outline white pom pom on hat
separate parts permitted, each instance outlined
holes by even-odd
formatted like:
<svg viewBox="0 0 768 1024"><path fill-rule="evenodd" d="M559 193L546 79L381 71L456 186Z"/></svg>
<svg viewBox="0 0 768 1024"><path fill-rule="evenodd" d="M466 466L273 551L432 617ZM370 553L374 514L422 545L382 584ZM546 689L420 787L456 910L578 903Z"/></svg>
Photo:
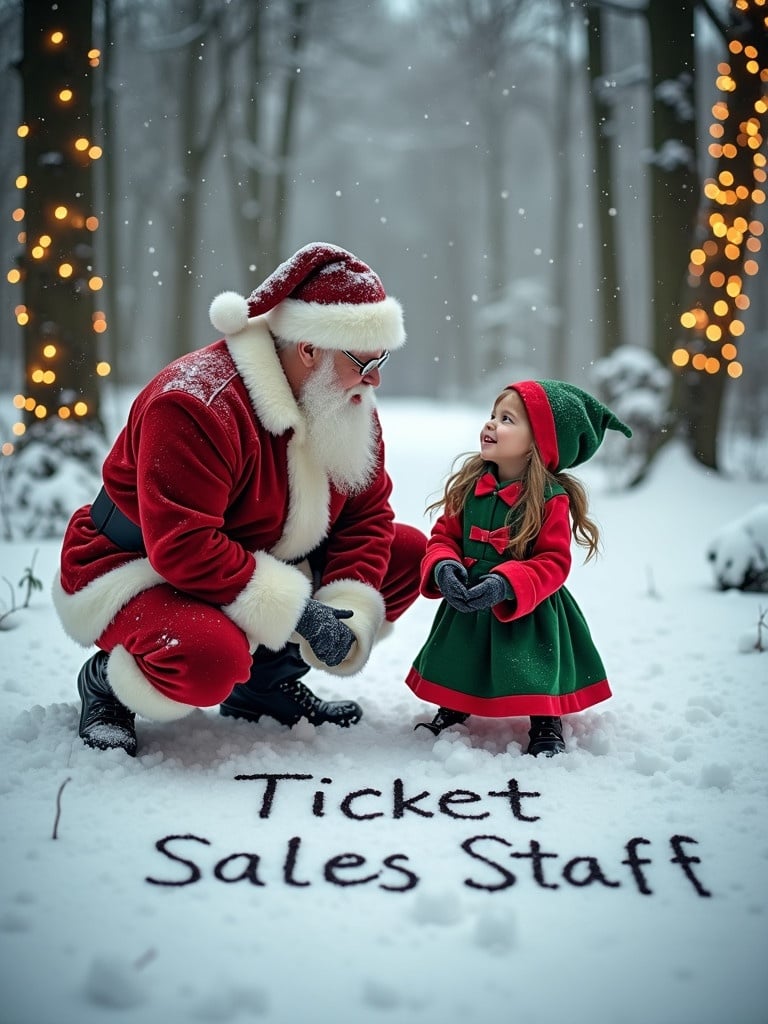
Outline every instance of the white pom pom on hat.
<svg viewBox="0 0 768 1024"><path fill-rule="evenodd" d="M233 291L225 291L214 298L209 309L209 318L214 328L227 336L234 335L245 329L248 324L249 318L248 302L246 298Z"/></svg>

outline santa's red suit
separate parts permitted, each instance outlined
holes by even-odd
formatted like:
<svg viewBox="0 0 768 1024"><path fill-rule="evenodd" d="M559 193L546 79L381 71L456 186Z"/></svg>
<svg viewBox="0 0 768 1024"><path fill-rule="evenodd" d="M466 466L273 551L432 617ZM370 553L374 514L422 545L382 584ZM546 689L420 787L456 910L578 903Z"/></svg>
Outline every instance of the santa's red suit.
<svg viewBox="0 0 768 1024"><path fill-rule="evenodd" d="M65 629L78 643L109 650L109 684L127 708L156 720L173 720L195 707L219 704L237 683L248 679L252 653L258 645L277 651L289 641L299 642L305 662L341 676L359 672L387 621L393 622L415 599L425 539L417 529L394 523L381 434L377 429L378 463L370 483L353 497L339 492L310 455L304 414L285 377L266 319L258 316L229 336L166 366L139 394L102 470L105 490L120 512L141 528L144 551L124 551L97 529L87 505L74 513L65 536L53 600ZM357 640L344 662L333 669L319 662L294 629L313 588L303 559L324 542L327 548L316 600L355 613L347 622Z"/></svg>

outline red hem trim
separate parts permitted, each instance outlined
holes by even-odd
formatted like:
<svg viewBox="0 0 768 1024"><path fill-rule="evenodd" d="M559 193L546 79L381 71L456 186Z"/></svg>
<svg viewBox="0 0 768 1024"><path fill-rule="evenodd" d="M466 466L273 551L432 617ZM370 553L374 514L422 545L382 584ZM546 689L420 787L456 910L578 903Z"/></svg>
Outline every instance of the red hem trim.
<svg viewBox="0 0 768 1024"><path fill-rule="evenodd" d="M423 679L415 668L411 668L405 682L416 696L430 703L458 711L485 717L508 717L538 715L563 715L579 712L611 697L611 690L606 679L568 694L556 695L525 694L491 698L483 698L458 692Z"/></svg>

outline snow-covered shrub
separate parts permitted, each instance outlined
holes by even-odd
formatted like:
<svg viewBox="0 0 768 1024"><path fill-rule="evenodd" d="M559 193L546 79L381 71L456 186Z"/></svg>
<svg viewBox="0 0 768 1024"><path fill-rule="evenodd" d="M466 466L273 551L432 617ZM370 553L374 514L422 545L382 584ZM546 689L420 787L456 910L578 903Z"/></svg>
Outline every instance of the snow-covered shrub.
<svg viewBox="0 0 768 1024"><path fill-rule="evenodd" d="M73 510L93 501L101 485L101 468L107 449L104 439L93 430L79 424L51 419L30 427L14 454L3 459L2 507L6 533L12 537L45 539L61 537Z"/></svg>
<svg viewBox="0 0 768 1024"><path fill-rule="evenodd" d="M647 466L669 421L669 403L672 386L672 374L650 350L631 345L617 347L609 356L597 361L593 369L593 379L597 396L633 429L633 437L628 441L623 435L608 433L602 447L603 462L609 469L616 486L629 486L637 480Z"/></svg>
<svg viewBox="0 0 768 1024"><path fill-rule="evenodd" d="M768 592L768 504L761 504L725 526L714 536L707 549L707 558L711 562L715 582L721 590L733 588L744 590Z"/></svg>

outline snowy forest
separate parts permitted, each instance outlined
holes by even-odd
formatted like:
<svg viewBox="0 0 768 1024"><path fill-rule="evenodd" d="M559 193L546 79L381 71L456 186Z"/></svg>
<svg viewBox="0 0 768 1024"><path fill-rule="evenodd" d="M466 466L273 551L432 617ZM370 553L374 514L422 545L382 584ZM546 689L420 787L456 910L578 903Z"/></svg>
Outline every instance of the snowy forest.
<svg viewBox="0 0 768 1024"><path fill-rule="evenodd" d="M0 0L1 170L0 431L5 508L12 501L26 446L41 438L87 464L99 454L87 436L106 432L100 405L108 389L134 389L174 357L215 339L206 314L212 297L229 288L246 295L294 250L311 240L331 240L367 260L405 309L408 346L387 366L386 395L473 401L522 376L563 378L597 390L631 420L643 449L626 483L634 482L665 439L682 432L700 463L724 469L724 439L761 440L768 430L768 299L759 253L765 226L767 41L765 0L629 0L611 3L570 0L203 0L89 0L67 7ZM761 472L752 448L738 469Z"/></svg>

